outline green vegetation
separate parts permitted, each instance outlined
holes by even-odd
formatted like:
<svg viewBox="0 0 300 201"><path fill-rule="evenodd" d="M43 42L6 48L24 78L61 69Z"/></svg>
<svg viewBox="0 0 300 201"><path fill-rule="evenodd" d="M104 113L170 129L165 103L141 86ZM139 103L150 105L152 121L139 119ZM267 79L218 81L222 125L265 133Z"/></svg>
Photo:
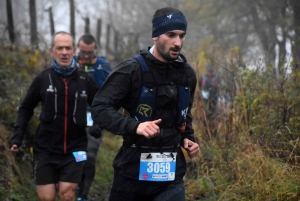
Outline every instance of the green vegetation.
<svg viewBox="0 0 300 201"><path fill-rule="evenodd" d="M13 155L8 148L8 141L12 134L13 125L17 114L17 108L25 94L34 76L41 68L44 64L44 61L40 52L36 51L33 52L29 49L16 49L12 46L6 46L0 50L0 63L1 67L0 72L0 79L1 83L0 88L0 150L0 200L12 200L17 201L32 200L36 200L34 186L32 178L32 146L33 134L39 121L36 114L30 122L23 145L20 149L20 153Z"/></svg>
<svg viewBox="0 0 300 201"><path fill-rule="evenodd" d="M211 201L219 200L226 201L244 200L269 201L273 200L282 201L294 201L299 200L300 177L299 172L299 120L300 112L299 107L300 75L298 71L294 71L287 77L281 77L275 78L271 72L272 66L250 70L239 68L239 48L235 47L226 51L216 48L213 52L199 51L195 67L198 76L204 72L205 63L209 60L214 62L220 70L226 70L229 84L224 84L224 90L229 93L233 99L232 108L226 116L218 116L213 125L218 131L213 135L205 116L198 90L195 96L193 112L195 133L201 148L201 152L198 158L190 160L187 156L188 170L185 178L186 184L186 197L188 201L202 200ZM0 50L0 59L1 69L0 78L1 82L0 89L0 185L0 200L37 200L32 177L32 163L31 145L38 119L38 109L30 124L26 138L20 154L13 156L7 145L12 132L12 126L15 120L18 106L35 74L46 64L40 52L33 52L28 49L22 50L17 50L11 47L7 47ZM122 141L121 137L105 132L103 137L98 156L96 176L89 196L95 200L107 200L113 174L112 161ZM234 83L230 78L229 74L234 76Z"/></svg>
<svg viewBox="0 0 300 201"><path fill-rule="evenodd" d="M193 113L195 132L201 146L201 157L189 161L189 170L186 177L187 195L187 200L220 200L224 201L243 200L253 200L262 201L268 200L286 201L299 200L300 179L299 174L299 125L298 121L299 117L299 73L296 69L287 77L273 76L273 67L264 68L250 69L244 69L239 66L241 60L238 47L227 50L223 49L205 40L201 47L214 47L212 51L200 50L197 58L196 69L199 75L204 72L204 67L207 61L214 63L218 68L220 74L227 78L222 86L223 90L233 97L232 108L226 116L222 115L217 116L212 124L208 124L203 105L200 101L200 94L196 93ZM217 131L213 136L212 127L216 127Z"/></svg>
<svg viewBox="0 0 300 201"><path fill-rule="evenodd" d="M94 200L101 200L105 201L109 199L108 198L109 192L113 177L113 170L112 163L115 156L119 148L122 143L122 139L121 136L117 136L105 131L103 133L102 142L101 142L99 151L97 156L96 167L96 175L89 194L89 198L94 198Z"/></svg>

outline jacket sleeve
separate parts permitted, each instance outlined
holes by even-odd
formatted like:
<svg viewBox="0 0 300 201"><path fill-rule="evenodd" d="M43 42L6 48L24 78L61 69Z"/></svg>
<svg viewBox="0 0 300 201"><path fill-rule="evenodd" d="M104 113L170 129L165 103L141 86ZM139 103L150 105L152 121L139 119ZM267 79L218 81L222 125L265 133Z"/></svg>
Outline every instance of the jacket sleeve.
<svg viewBox="0 0 300 201"><path fill-rule="evenodd" d="M14 134L11 139L10 138L9 145L10 147L15 144L19 147L20 147L24 138L28 125L29 122L31 118L34 113L34 109L40 101L41 100L40 89L41 84L43 81L40 75L42 74L40 74L36 76L31 84L27 93L19 108L18 109L18 113L16 122L14 126Z"/></svg>
<svg viewBox="0 0 300 201"><path fill-rule="evenodd" d="M188 138L190 140L195 142L194 131L192 127L192 123L193 119L191 112L192 106L193 108L193 103L195 91L197 83L197 81L196 76L194 71L191 67L187 67L189 68L188 75L188 79L191 91L190 92L190 99L189 106L186 118L186 128L184 132L182 134L182 142L184 138Z"/></svg>
<svg viewBox="0 0 300 201"><path fill-rule="evenodd" d="M110 73L112 70L109 62L103 57L98 56L97 58L97 62L96 63L92 65L92 67L94 71L92 74L93 74L95 80L98 85L98 87L102 87L103 84L107 77ZM101 68L98 67L101 66Z"/></svg>
<svg viewBox="0 0 300 201"><path fill-rule="evenodd" d="M107 78L103 86L99 90L96 95L93 102L91 111L93 120L100 128L105 129L117 135L136 134L136 130L140 122L133 118L123 115L117 111L129 102L135 102L132 98L128 99L138 90L139 84L132 85L139 80L140 72L138 64L134 65L134 61L125 61L115 68L112 72Z"/></svg>
<svg viewBox="0 0 300 201"><path fill-rule="evenodd" d="M105 58L103 64L103 65L104 74L105 80L110 73L111 73L112 69L110 64Z"/></svg>

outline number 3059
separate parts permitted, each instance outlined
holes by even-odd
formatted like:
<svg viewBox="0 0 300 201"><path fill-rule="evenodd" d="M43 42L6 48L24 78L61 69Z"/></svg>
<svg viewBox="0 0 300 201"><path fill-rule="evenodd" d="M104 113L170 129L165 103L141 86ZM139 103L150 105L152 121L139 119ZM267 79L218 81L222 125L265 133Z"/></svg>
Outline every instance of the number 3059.
<svg viewBox="0 0 300 201"><path fill-rule="evenodd" d="M147 172L150 173L154 172L155 173L166 173L170 172L171 168L171 167L170 163L166 162L167 163L147 163L148 169L147 167Z"/></svg>

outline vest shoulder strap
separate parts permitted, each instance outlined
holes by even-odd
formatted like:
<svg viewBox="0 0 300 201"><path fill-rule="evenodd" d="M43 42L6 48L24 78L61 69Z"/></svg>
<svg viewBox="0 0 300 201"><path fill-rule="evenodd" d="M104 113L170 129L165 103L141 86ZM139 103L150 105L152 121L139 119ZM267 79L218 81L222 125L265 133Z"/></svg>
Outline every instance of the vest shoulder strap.
<svg viewBox="0 0 300 201"><path fill-rule="evenodd" d="M87 82L88 76L87 78L87 73L79 68L76 70L78 70L77 75L78 76L77 79L78 79L77 82L78 80L77 85L77 90L81 92L81 91L85 91L86 94L87 90Z"/></svg>
<svg viewBox="0 0 300 201"><path fill-rule="evenodd" d="M142 55L137 55L139 56L134 57L138 62L140 65L142 69L142 80L143 86L146 86L150 88L153 88L156 84L154 77L151 71L150 70L148 65Z"/></svg>
<svg viewBox="0 0 300 201"><path fill-rule="evenodd" d="M149 68L146 62L143 57L144 56L139 55L134 58L139 62L141 66L143 71L149 71Z"/></svg>

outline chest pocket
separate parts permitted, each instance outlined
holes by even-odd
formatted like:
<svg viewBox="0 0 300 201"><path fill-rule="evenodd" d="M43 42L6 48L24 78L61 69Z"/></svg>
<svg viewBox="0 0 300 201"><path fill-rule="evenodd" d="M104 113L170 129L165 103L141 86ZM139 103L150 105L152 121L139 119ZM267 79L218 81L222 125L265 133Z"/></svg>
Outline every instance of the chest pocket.
<svg viewBox="0 0 300 201"><path fill-rule="evenodd" d="M48 75L49 84L48 82L48 88L46 89L45 96L43 102L44 102L43 104L42 111L40 115L40 120L43 122L51 122L55 120L57 116L57 89L53 84L52 77L50 73Z"/></svg>
<svg viewBox="0 0 300 201"><path fill-rule="evenodd" d="M141 122L148 121L152 120L153 114L156 109L163 108L170 108L176 110L177 116L175 125L182 133L185 129L185 124L190 98L190 88L187 86L182 86L178 84L161 84L155 85L156 83L145 82L143 79L143 86L139 101L135 107L129 111L131 117L135 118ZM143 57L140 55L135 57L140 64L142 68L142 73L150 73L149 68ZM147 116L140 112L140 106L148 106L143 108L148 111L151 111L151 115L147 115ZM145 88L148 89L152 89L152 93L147 93L147 98L144 92ZM149 88L144 85L150 85L154 87ZM182 77L185 78L185 74L183 74Z"/></svg>
<svg viewBox="0 0 300 201"><path fill-rule="evenodd" d="M158 109L163 108L176 108L177 106L177 98L178 94L177 85L162 85L157 87L157 98L161 101L157 101L156 104L156 106Z"/></svg>

